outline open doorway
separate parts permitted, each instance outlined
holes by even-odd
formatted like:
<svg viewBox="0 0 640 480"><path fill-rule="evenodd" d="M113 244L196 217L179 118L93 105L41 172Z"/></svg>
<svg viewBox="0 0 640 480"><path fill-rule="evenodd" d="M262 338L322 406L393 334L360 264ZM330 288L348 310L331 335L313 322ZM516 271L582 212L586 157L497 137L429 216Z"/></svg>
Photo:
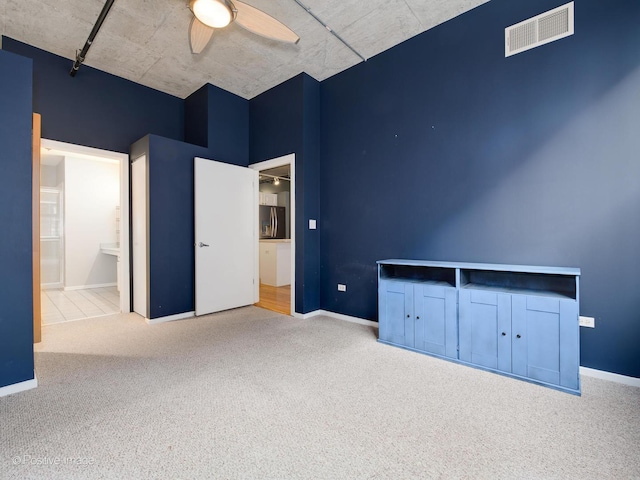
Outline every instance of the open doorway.
<svg viewBox="0 0 640 480"><path fill-rule="evenodd" d="M40 206L40 245L42 325L50 324L130 311L129 262L129 175L128 156L124 154L43 139L41 145Z"/></svg>
<svg viewBox="0 0 640 480"><path fill-rule="evenodd" d="M260 280L259 299L257 306L289 315L293 315L295 311L295 153L285 156L251 165L249 167L259 171L259 219L258 223L259 233L259 276Z"/></svg>

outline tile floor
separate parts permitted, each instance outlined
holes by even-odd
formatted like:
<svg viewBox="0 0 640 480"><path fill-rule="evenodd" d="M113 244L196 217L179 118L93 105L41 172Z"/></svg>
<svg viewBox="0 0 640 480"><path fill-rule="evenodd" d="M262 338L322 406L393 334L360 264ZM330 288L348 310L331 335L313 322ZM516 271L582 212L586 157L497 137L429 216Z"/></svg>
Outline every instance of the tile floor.
<svg viewBox="0 0 640 480"><path fill-rule="evenodd" d="M46 289L41 291L42 305L42 324L45 325L111 314L120 313L119 294L115 286L79 290L65 291L61 289Z"/></svg>

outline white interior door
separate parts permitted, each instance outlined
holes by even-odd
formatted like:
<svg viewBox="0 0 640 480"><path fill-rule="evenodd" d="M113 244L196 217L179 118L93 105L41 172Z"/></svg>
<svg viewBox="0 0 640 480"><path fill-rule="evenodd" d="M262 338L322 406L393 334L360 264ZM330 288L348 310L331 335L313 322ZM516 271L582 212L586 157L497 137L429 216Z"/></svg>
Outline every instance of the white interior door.
<svg viewBox="0 0 640 480"><path fill-rule="evenodd" d="M134 160L132 164L131 182L132 186L132 219L133 269L133 311L144 317L147 317L147 287L148 283L147 262L147 190L146 157L142 156ZM129 288L125 282L124 289Z"/></svg>
<svg viewBox="0 0 640 480"><path fill-rule="evenodd" d="M257 172L251 169L200 158L194 158L195 246L195 306L196 316L253 304L258 301L258 261Z"/></svg>

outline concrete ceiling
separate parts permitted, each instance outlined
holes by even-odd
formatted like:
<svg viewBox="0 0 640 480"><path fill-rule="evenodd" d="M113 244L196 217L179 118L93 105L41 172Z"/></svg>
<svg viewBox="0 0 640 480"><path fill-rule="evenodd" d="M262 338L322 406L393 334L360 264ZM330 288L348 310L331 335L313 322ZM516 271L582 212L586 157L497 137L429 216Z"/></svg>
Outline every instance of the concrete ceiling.
<svg viewBox="0 0 640 480"><path fill-rule="evenodd" d="M187 0L116 0L87 56L85 64L184 99L207 82L249 99L304 71L320 81L363 61L343 44L293 0L245 0L279 20L301 36L298 45L284 44L255 35L234 24L217 31L208 47L199 55L190 54L188 32L191 16ZM483 0L301 0L309 8L366 59L487 1ZM0 34L70 59L70 68L76 51L82 48L104 4L104 0L1 0L0 5Z"/></svg>

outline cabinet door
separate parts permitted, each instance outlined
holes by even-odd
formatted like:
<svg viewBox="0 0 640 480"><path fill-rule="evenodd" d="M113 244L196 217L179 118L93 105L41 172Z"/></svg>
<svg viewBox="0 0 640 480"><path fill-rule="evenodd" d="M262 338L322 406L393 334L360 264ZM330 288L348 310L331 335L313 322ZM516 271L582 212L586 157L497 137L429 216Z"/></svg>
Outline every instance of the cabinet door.
<svg viewBox="0 0 640 480"><path fill-rule="evenodd" d="M265 204L271 206L277 206L278 202L278 195L276 194L267 193L266 195L265 193Z"/></svg>
<svg viewBox="0 0 640 480"><path fill-rule="evenodd" d="M260 242L259 245L259 269L260 283L271 286L277 286L277 245L272 243Z"/></svg>
<svg viewBox="0 0 640 480"><path fill-rule="evenodd" d="M507 294L471 289L461 289L460 294L459 339L460 347L460 359L467 362L482 366L507 372L511 372L511 296Z"/></svg>
<svg viewBox="0 0 640 480"><path fill-rule="evenodd" d="M565 300L552 297L513 295L513 329L512 333L513 349L513 373L547 383L577 389L579 368L578 313L577 302L573 300Z"/></svg>
<svg viewBox="0 0 640 480"><path fill-rule="evenodd" d="M379 335L380 339L394 344L413 347L414 343L413 294L413 284L402 282L381 280L379 286Z"/></svg>
<svg viewBox="0 0 640 480"><path fill-rule="evenodd" d="M415 349L439 355L457 358L457 301L455 288L429 285L415 285L415 305L414 309L415 317Z"/></svg>

